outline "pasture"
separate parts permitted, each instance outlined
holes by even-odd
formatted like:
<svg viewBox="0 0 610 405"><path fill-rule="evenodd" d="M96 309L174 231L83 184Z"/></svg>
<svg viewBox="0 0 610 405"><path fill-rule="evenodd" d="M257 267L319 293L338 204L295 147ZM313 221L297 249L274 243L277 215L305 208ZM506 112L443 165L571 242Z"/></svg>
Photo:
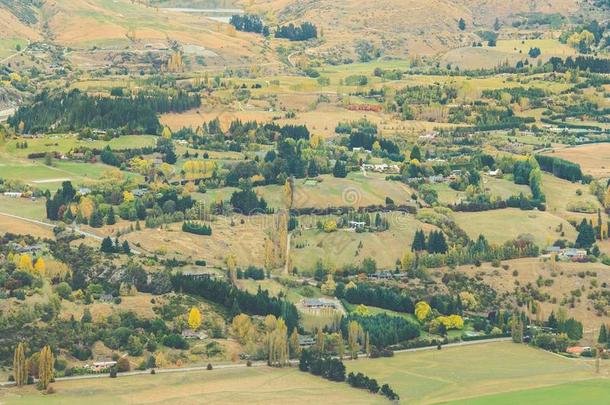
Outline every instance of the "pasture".
<svg viewBox="0 0 610 405"><path fill-rule="evenodd" d="M100 140L78 139L76 135L64 134L66 135L52 135L39 138L35 138L27 140L27 149L17 149L17 140L11 140L4 145L4 150L14 156L22 157L26 157L30 154L37 153L56 152L65 154L75 149L83 147L88 148L102 149L109 145L114 150L137 148L155 145L157 137L150 135L127 135L112 139L109 141Z"/></svg>
<svg viewBox="0 0 610 405"><path fill-rule="evenodd" d="M261 215L245 217L235 215L231 218L223 217L211 223L213 231L213 236L203 236L181 231L181 223L170 224L162 229L145 229L129 233L125 237L131 245L143 250L186 260L190 259L194 260L205 259L208 266L217 266L224 267L224 260L230 254L235 254L238 266L245 267L251 265L263 267L264 261L264 248L265 232L272 224L272 217L268 215Z"/></svg>
<svg viewBox="0 0 610 405"><path fill-rule="evenodd" d="M518 195L522 193L526 196L531 194L529 186L516 184L510 180L483 175L482 177L482 181L484 189L489 192L493 196L498 196L502 198L502 199L506 199L512 196Z"/></svg>
<svg viewBox="0 0 610 405"><path fill-rule="evenodd" d="M406 185L400 182L385 180L385 175L367 172L366 176L362 173L350 172L346 178L336 178L331 175L320 175L321 182L301 179L295 180L294 203L294 208L301 208L307 207L324 208L330 206L344 206L361 207L371 205L385 205L386 197L390 197L397 205L407 204L411 199L412 190Z"/></svg>
<svg viewBox="0 0 610 405"><path fill-rule="evenodd" d="M306 405L314 403L353 404L383 404L388 402L381 395L375 396L365 391L353 389L346 384L333 383L316 376L301 372L296 368L275 369L266 367L237 368L183 373L179 372L163 374L135 376L113 379L105 378L65 381L53 383L58 393L43 397L32 385L19 389L0 390L0 401L5 405L31 405L43 402L50 405L79 405L86 402L95 403L129 404L162 403L167 405L220 403L225 404L301 404Z"/></svg>
<svg viewBox="0 0 610 405"><path fill-rule="evenodd" d="M316 229L306 229L294 232L291 242L291 263L301 271L312 271L318 260L340 267L350 264L361 263L364 258L371 257L375 259L379 268L394 268L397 259L401 259L406 251L409 250L415 233L419 228L428 232L436 227L420 222L411 215L396 212L387 217L390 224L390 229L383 232L365 232L359 233L344 229L329 233ZM324 221L327 217L321 217L320 221Z"/></svg>
<svg viewBox="0 0 610 405"><path fill-rule="evenodd" d="M396 354L393 358L373 359L362 359L346 362L346 369L351 372L362 372L370 377L376 378L379 384L387 383L401 396L401 403L418 404L431 404L450 400L471 398L496 393L554 385L588 379L595 376L592 363L584 361L567 359L536 349L510 342L497 342L477 345L470 345L433 350Z"/></svg>
<svg viewBox="0 0 610 405"><path fill-rule="evenodd" d="M10 214L32 219L40 220L46 216L45 205L44 199L39 199L33 202L31 199L21 198L15 198L0 196L0 213Z"/></svg>
<svg viewBox="0 0 610 405"><path fill-rule="evenodd" d="M543 173L542 178L542 190L546 197L547 211L566 219L573 219L579 221L583 218L592 219L597 217L597 213L589 214L579 213L571 211L568 208L581 205L589 205L596 210L602 206L595 196L590 193L588 185L585 185L564 180L547 173Z"/></svg>
<svg viewBox="0 0 610 405"><path fill-rule="evenodd" d="M535 243L539 246L547 246L560 237L570 240L575 240L577 235L576 230L567 221L548 212L536 211L524 211L514 208L478 212L457 212L453 214L456 222L471 238L475 239L481 234L485 235L488 241L500 244L516 238L524 233L532 235ZM564 236L559 232L558 225L562 225Z"/></svg>
<svg viewBox="0 0 610 405"><path fill-rule="evenodd" d="M583 173L589 174L595 177L606 177L610 176L610 143L596 143L592 144L588 144L572 147L559 148L554 150L551 156L562 158L580 165Z"/></svg>
<svg viewBox="0 0 610 405"><path fill-rule="evenodd" d="M592 379L583 381L573 382L547 387L530 389L519 391L484 396L476 398L470 398L466 400L451 401L446 403L453 405L485 405L489 404L500 405L529 404L542 404L546 403L556 405L591 404L601 404L607 401L610 388L610 381L601 379Z"/></svg>
<svg viewBox="0 0 610 405"><path fill-rule="evenodd" d="M27 45L27 41L23 39L17 38L2 38L0 41L0 60L9 57L14 54L18 52L17 48L18 44L22 49Z"/></svg>

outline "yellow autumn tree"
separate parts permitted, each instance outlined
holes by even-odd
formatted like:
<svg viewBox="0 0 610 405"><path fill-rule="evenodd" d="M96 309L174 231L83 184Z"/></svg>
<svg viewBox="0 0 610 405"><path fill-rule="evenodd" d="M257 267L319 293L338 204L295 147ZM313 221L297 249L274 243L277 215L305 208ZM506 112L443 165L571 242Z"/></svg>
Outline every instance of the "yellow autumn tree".
<svg viewBox="0 0 610 405"><path fill-rule="evenodd" d="M162 133L162 137L166 139L170 139L172 135L171 131L166 125L163 129Z"/></svg>
<svg viewBox="0 0 610 405"><path fill-rule="evenodd" d="M421 301L416 304L415 309L415 314L417 318L420 322L422 322L427 319L430 315L432 310L431 309L430 305L424 301Z"/></svg>
<svg viewBox="0 0 610 405"><path fill-rule="evenodd" d="M123 201L128 203L134 201L135 198L133 194L129 191L125 190L123 193Z"/></svg>
<svg viewBox="0 0 610 405"><path fill-rule="evenodd" d="M20 342L16 348L14 353L13 366L13 374L15 383L19 388L27 383L28 375L28 371L26 367L25 346L23 342Z"/></svg>
<svg viewBox="0 0 610 405"><path fill-rule="evenodd" d="M33 272L34 269L31 257L29 255L25 254L19 257L18 268L23 271L32 272Z"/></svg>
<svg viewBox="0 0 610 405"><path fill-rule="evenodd" d="M201 327L202 319L201 314L198 308L193 306L190 311L189 313L188 320L189 327L193 330L197 330Z"/></svg>
<svg viewBox="0 0 610 405"><path fill-rule="evenodd" d="M95 205L93 201L90 197L81 197L79 204L79 211L82 217L87 219L88 220L90 219L95 209Z"/></svg>
<svg viewBox="0 0 610 405"><path fill-rule="evenodd" d="M46 389L53 378L54 372L54 357L52 352L49 346L44 346L40 353L38 366L39 382L42 389Z"/></svg>
<svg viewBox="0 0 610 405"><path fill-rule="evenodd" d="M39 257L36 261L35 266L34 264L34 269L37 274L42 276L46 274L46 265L44 259L41 257Z"/></svg>

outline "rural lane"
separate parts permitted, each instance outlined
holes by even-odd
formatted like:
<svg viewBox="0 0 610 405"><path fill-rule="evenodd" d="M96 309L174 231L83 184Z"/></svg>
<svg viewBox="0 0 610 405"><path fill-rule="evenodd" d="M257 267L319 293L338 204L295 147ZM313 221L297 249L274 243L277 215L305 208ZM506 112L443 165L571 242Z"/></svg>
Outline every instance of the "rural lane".
<svg viewBox="0 0 610 405"><path fill-rule="evenodd" d="M498 338L482 340L452 343L441 346L447 348L471 345L499 342L511 341L510 337L506 338ZM155 369L155 374L185 372L208 371L206 366L199 366L195 367L191 367L164 369ZM106 372L102 374L91 374L78 376L64 377L57 377L56 382L64 381L90 379L97 378L110 378ZM241 368L248 367L247 364L241 363L237 364L227 364L215 365L211 371L217 370ZM394 351L395 354L431 350L437 350L437 346L427 346L418 348L406 349ZM134 371L118 373L116 377L124 377L140 375L151 375L150 369L141 371ZM260 367L267 366L267 362L253 362L251 367ZM15 384L12 382L2 382L0 387L9 387ZM291 360L290 364L294 366L298 365L298 360ZM366 357L366 354L361 354L357 357L362 358Z"/></svg>

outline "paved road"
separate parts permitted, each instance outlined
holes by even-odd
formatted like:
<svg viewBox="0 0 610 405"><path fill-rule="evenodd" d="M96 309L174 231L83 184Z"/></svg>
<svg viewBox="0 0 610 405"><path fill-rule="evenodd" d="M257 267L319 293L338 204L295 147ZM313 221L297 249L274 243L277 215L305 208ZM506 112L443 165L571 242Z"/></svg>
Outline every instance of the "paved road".
<svg viewBox="0 0 610 405"><path fill-rule="evenodd" d="M485 340L470 341L447 344L442 346L444 348L500 342L510 341L512 338L497 338ZM184 372L189 372L206 371L208 366L198 366L196 367L190 367L166 369L155 369L156 374ZM102 374L94 374L66 377L58 377L56 381L63 381L78 380L100 378L110 378L106 372ZM248 367L243 363L237 364L226 364L214 365L212 370L232 369ZM437 346L428 346L426 347L398 350L393 353L401 353L416 352L428 350L437 350ZM126 377L140 375L150 375L150 369L143 371L132 371L117 374L117 377ZM251 367L260 367L267 366L267 362L253 362ZM0 383L0 387L8 387L15 384L11 382ZM298 360L291 360L290 364L294 366L298 365ZM365 358L367 354L360 354L358 358Z"/></svg>

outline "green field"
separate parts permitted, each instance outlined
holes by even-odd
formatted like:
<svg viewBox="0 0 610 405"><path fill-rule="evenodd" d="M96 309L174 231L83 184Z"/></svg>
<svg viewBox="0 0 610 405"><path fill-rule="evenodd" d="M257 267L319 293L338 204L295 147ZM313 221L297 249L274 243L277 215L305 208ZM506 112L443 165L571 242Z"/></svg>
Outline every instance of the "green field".
<svg viewBox="0 0 610 405"><path fill-rule="evenodd" d="M27 41L25 39L13 38L2 38L0 41L0 59L6 58L16 53L17 53L16 47L19 45L23 48L27 45Z"/></svg>
<svg viewBox="0 0 610 405"><path fill-rule="evenodd" d="M482 177L483 187L493 196L498 196L503 199L507 199L511 196L518 195L522 193L527 196L531 194L529 186L525 185L520 185L516 184L510 180L499 178L492 177L484 175Z"/></svg>
<svg viewBox="0 0 610 405"><path fill-rule="evenodd" d="M393 358L375 359L362 359L345 363L348 371L361 372L378 380L379 384L387 383L401 396L401 403L418 404L429 404L445 401L560 384L592 378L596 377L591 363L565 358L523 345L517 345L510 342L500 342L449 348L400 354L396 354ZM520 402L513 403L547 403L545 402ZM493 402L479 402L492 404Z"/></svg>
<svg viewBox="0 0 610 405"><path fill-rule="evenodd" d="M350 388L347 384L335 383L299 371L295 368L275 369L263 367L181 373L175 373L126 377L113 380L105 378L59 382L52 384L58 393L44 397L32 386L20 389L8 389L0 390L0 402L4 405L31 405L43 403L50 405L79 405L86 403L111 404L115 405L152 403L168 405L199 404L310 404L322 403L346 404L383 404L388 402L381 395L376 396L364 391Z"/></svg>
<svg viewBox="0 0 610 405"><path fill-rule="evenodd" d="M610 381L596 379L547 387L507 393L486 396L464 400L447 402L447 404L458 405L485 405L489 404L498 405L533 404L571 405L580 404L603 404L608 402L608 394L610 391Z"/></svg>
<svg viewBox="0 0 610 405"><path fill-rule="evenodd" d="M517 238L520 234L528 234L532 235L536 244L540 246L546 246L562 236L557 230L559 225L563 224L564 238L575 241L577 231L565 220L548 212L534 211L524 211L514 208L506 209L494 210L479 212L458 212L453 214L458 225L472 238L477 238L481 233L491 242L500 243Z"/></svg>
<svg viewBox="0 0 610 405"><path fill-rule="evenodd" d="M99 163L89 163L69 161L61 161L55 160L52 166L46 166L42 162L34 161L9 161L5 163L0 160L0 169L3 178L13 180L19 180L41 189L48 189L54 191L61 186L62 181L71 180L75 186L88 182L98 180L106 171L114 169L113 167ZM127 176L139 178L139 175L124 172Z"/></svg>
<svg viewBox="0 0 610 405"><path fill-rule="evenodd" d="M45 205L44 199L39 199L36 201L31 201L30 199L14 198L0 196L0 212L19 216L32 219L40 220L46 216Z"/></svg>
<svg viewBox="0 0 610 405"><path fill-rule="evenodd" d="M154 146L156 141L156 137L149 135L127 135L111 139L110 141L96 140L78 139L76 135L51 135L40 138L36 138L27 140L28 147L24 149L17 149L17 140L13 140L6 143L4 150L14 156L26 157L30 154L35 153L52 152L67 153L76 148L80 147L102 149L108 146L115 150ZM18 142L23 142L20 138Z"/></svg>

